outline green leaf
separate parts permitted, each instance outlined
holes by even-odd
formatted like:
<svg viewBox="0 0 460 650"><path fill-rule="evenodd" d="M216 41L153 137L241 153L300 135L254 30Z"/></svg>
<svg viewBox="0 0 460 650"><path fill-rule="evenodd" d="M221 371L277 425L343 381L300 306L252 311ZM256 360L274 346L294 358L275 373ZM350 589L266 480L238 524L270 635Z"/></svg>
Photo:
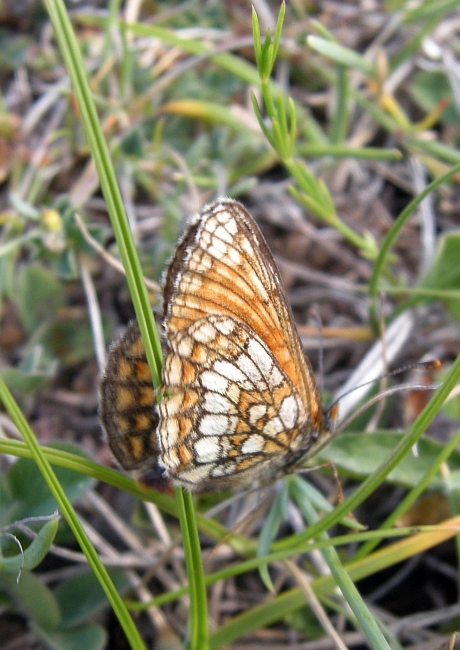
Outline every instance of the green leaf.
<svg viewBox="0 0 460 650"><path fill-rule="evenodd" d="M334 507L318 490L303 477L297 474L287 477L289 484L289 494L293 501L300 507L301 502L307 499L318 512L327 513L333 511ZM341 524L355 530L360 529L360 524L358 524L354 518L345 515L340 521Z"/></svg>
<svg viewBox="0 0 460 650"><path fill-rule="evenodd" d="M448 488L449 493L456 493L457 497L460 492L460 470L450 472L448 476L444 479L446 484Z"/></svg>
<svg viewBox="0 0 460 650"><path fill-rule="evenodd" d="M97 578L93 573L89 571L81 575L78 575L63 582L55 589L54 594L59 605L61 613L61 622L60 627L65 628L82 624L84 622L99 609L107 605L108 600ZM114 569L109 571L110 578L118 592L121 593L129 587L129 582L125 573L121 570Z"/></svg>
<svg viewBox="0 0 460 650"><path fill-rule="evenodd" d="M439 103L444 100L449 100L450 104L444 109L440 118L441 122L449 124L456 127L458 126L458 116L452 94L452 90L448 79L445 73L432 71L423 71L416 74L409 90L413 98L424 111L429 112L436 108Z"/></svg>
<svg viewBox="0 0 460 650"><path fill-rule="evenodd" d="M50 361L44 350L43 346L39 344L28 345L26 353L25 353L19 366L15 367L5 367L0 370L0 375L11 390L16 390L22 394L26 394L43 386L49 382L54 376L56 371L57 363L54 359Z"/></svg>
<svg viewBox="0 0 460 650"><path fill-rule="evenodd" d="M375 616L371 614L361 597L355 585L347 572L342 565L338 554L335 548L331 546L321 549L321 553L330 570L331 574L358 622L360 628L366 636L370 646L376 650L391 650L382 632ZM313 525L319 522L319 517L311 503L308 500L298 501L299 508L308 524ZM322 541L328 539L328 535L324 532L319 536ZM298 479L295 475L292 480L294 484Z"/></svg>
<svg viewBox="0 0 460 650"><path fill-rule="evenodd" d="M40 211L34 206L25 200L19 195L16 192L12 191L9 197L9 202L11 203L11 207L22 217L31 221L38 222L40 219Z"/></svg>
<svg viewBox="0 0 460 650"><path fill-rule="evenodd" d="M49 382L51 378L48 374L37 372L28 373L23 371L19 368L11 367L5 367L0 370L0 375L8 386L10 390L19 392L23 395L27 394L45 386Z"/></svg>
<svg viewBox="0 0 460 650"><path fill-rule="evenodd" d="M307 36L307 44L314 50L339 64L355 70L359 70L367 77L373 78L375 74L374 66L366 59L352 50L339 44L315 35Z"/></svg>
<svg viewBox="0 0 460 650"><path fill-rule="evenodd" d="M48 587L31 572L23 573L18 583L13 575L5 572L0 575L0 588L7 593L22 614L28 616L41 627L51 629L56 627L60 621L60 614L57 602L53 594Z"/></svg>
<svg viewBox="0 0 460 650"><path fill-rule="evenodd" d="M38 325L45 321L48 321L56 315L57 311L65 306L65 295L61 284L47 269L37 264L26 266L19 277L18 288L17 303L22 322L28 332L33 332Z"/></svg>
<svg viewBox="0 0 460 650"><path fill-rule="evenodd" d="M361 434L353 433L340 435L321 451L321 458L333 463L355 477L361 477L373 474L383 460L396 446L404 435L391 432L379 432L370 434ZM387 481L410 488L418 485L431 466L433 461L439 454L443 445L431 439L423 438L417 444L418 455L407 454L389 475ZM449 469L454 471L460 468L460 452L454 451L449 458ZM433 484L432 487L441 487L441 481L439 485Z"/></svg>
<svg viewBox="0 0 460 650"><path fill-rule="evenodd" d="M443 297L442 294L438 296L452 316L458 321L460 321L460 267L459 263L460 245L460 231L456 231L447 234L439 238L436 254L433 263L421 280L419 286L421 288L439 290L444 291L453 290L458 292L458 297Z"/></svg>
<svg viewBox="0 0 460 650"><path fill-rule="evenodd" d="M38 334L36 338L36 342L41 344L52 358L58 357L63 365L72 365L86 360L93 357L94 353L94 343L90 326L89 318L85 316L79 320L72 318L55 320L51 323L45 325ZM107 328L107 320L105 320L102 325Z"/></svg>
<svg viewBox="0 0 460 650"><path fill-rule="evenodd" d="M20 459L7 471L4 502L0 511L0 523L4 525L29 517L48 515L57 509L57 504L43 478L37 466L31 459ZM71 501L75 500L88 489L92 482L92 479L76 472L60 467L55 467L55 472L66 494ZM87 459L87 457L82 450L75 446L62 443L54 443L52 447L70 452Z"/></svg>
<svg viewBox="0 0 460 650"><path fill-rule="evenodd" d="M286 515L288 502L288 485L284 483L282 489L277 495L271 507L268 515L265 519L259 538L257 553L257 557L263 557L269 553L272 542L275 538L279 530L280 526ZM269 574L267 565L262 565L259 570L259 573L262 581L268 590L274 591L274 587Z"/></svg>
<svg viewBox="0 0 460 650"><path fill-rule="evenodd" d="M122 140L120 144L120 148L123 153L128 156L131 156L135 158L141 158L145 155L144 151L143 142L139 129L136 128L128 132Z"/></svg>
<svg viewBox="0 0 460 650"><path fill-rule="evenodd" d="M63 631L59 630L47 630L38 628L34 625L36 634L46 643L46 647L55 650L80 650L84 647L84 650L101 650L106 647L107 639L107 635L105 631L101 626L86 624L78 628Z"/></svg>
<svg viewBox="0 0 460 650"><path fill-rule="evenodd" d="M20 35L19 30L14 30L6 29L6 22L4 23L2 19L3 27L1 33L0 66L4 74L8 71L12 72L16 70L21 66L26 65L28 53L33 45L32 36ZM6 19L8 15L8 9L2 2L2 9ZM12 6L13 12L9 15L14 16L14 10Z"/></svg>
<svg viewBox="0 0 460 650"><path fill-rule="evenodd" d="M11 573L17 574L23 570L31 570L38 566L47 554L56 534L60 517L56 516L42 526L37 536L23 553L19 553L10 557L3 557L2 552L2 546L0 543L0 568Z"/></svg>
<svg viewBox="0 0 460 650"><path fill-rule="evenodd" d="M62 280L71 281L78 279L78 266L76 254L74 248L67 247L60 255L53 257L50 261L52 268Z"/></svg>
<svg viewBox="0 0 460 650"><path fill-rule="evenodd" d="M460 420L460 394L453 394L445 403L442 408L442 412L449 418L456 421ZM443 367L437 378L438 381L442 382L444 377L447 373L447 366L445 372Z"/></svg>

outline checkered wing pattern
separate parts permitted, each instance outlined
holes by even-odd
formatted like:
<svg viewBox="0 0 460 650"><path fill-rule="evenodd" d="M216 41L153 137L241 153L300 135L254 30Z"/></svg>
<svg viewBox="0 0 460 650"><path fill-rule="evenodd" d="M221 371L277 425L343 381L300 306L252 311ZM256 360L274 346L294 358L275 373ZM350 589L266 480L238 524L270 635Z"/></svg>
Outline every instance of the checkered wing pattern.
<svg viewBox="0 0 460 650"><path fill-rule="evenodd" d="M327 433L315 379L303 351L273 258L257 226L244 208L234 200L224 199L207 206L190 219L183 237L166 273L164 292L164 329L168 351L163 371L164 397L159 406L159 424L157 434L160 466L174 483L199 491L246 486L254 482L267 483L293 468L309 454L313 445Z"/></svg>
<svg viewBox="0 0 460 650"><path fill-rule="evenodd" d="M99 414L112 452L121 466L128 470L136 470L152 463L152 458L158 458L157 431L159 416L156 407L156 398L146 357L145 350L137 323L132 322L123 337L116 342L109 351L105 372L100 384L99 399Z"/></svg>

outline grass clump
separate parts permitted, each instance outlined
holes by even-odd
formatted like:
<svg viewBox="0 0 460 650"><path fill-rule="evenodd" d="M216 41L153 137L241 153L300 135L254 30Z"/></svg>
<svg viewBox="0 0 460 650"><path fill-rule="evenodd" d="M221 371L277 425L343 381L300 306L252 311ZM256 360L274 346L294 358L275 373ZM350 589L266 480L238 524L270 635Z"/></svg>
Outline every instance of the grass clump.
<svg viewBox="0 0 460 650"><path fill-rule="evenodd" d="M337 648L360 643L376 649L446 643L455 629L456 580L457 558L455 535L458 528L456 401L445 402L458 380L458 227L456 217L459 134L450 54L458 40L448 6L379 8L371 15L345 2L308 16L297 3L256 12L219 4L162 6L156 15L128 4L122 13L115 3L101 11L77 10L69 17L62 3L50 0L29 24L13 14L2 32L0 128L1 219L0 264L2 425L6 435L0 440L3 455L0 512L4 541L0 565L0 592L23 632L31 625L35 637L48 647L116 647L117 628L103 612L107 597L132 648L152 647L154 637L167 647L212 648L260 643L278 648L328 635ZM444 361L441 375L409 378L416 386L436 381L441 385L431 399L421 389L367 410L320 454L319 462L333 461L342 489L328 465L305 477L294 476L258 495L211 495L192 500L189 494L176 492L176 499L140 489L135 482L112 469L96 418L96 386L107 340L135 314L139 321L155 385L159 385L162 354L151 308L158 309L160 275L181 231L183 216L222 193L241 198L257 219L278 259L286 289L310 358L317 363L318 334L308 311L314 306L324 324L325 400L342 392L345 380L356 384L381 374L386 363L403 365L433 355ZM51 587L42 560L54 539L47 563L65 554L72 576L56 563ZM126 279L96 252L94 241L125 264ZM81 607L68 607L69 596L79 590ZM10 641L18 634L0 615ZM57 527L52 513L57 505L64 518ZM343 416L357 406L341 400ZM428 611L431 630L416 615ZM119 516L127 495L131 495L125 516ZM144 611L134 624L131 610ZM81 523L92 522L90 537ZM44 445L57 437L61 445Z"/></svg>

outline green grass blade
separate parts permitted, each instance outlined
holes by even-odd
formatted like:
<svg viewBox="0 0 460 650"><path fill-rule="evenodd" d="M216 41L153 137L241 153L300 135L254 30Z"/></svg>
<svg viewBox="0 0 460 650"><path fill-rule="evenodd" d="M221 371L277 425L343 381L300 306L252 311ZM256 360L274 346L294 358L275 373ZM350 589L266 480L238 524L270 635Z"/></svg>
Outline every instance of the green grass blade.
<svg viewBox="0 0 460 650"><path fill-rule="evenodd" d="M99 121L94 101L89 86L83 62L71 24L62 0L46 0L46 7L51 18L60 50L66 65L81 115L82 122L91 152L95 162L120 254L125 270L130 293L139 324L154 385L159 386L161 382L160 371L162 364L162 355L158 332L155 326L150 304L134 242L125 212L121 195L107 145Z"/></svg>
<svg viewBox="0 0 460 650"><path fill-rule="evenodd" d="M100 561L97 552L86 535L71 504L57 478L49 462L43 453L39 444L13 397L0 377L0 398L8 412L13 422L18 429L25 441L50 490L54 497L62 514L65 518L94 573L98 579L120 623L133 650L144 650L144 645L140 636L126 607L114 586L107 571Z"/></svg>
<svg viewBox="0 0 460 650"><path fill-rule="evenodd" d="M368 610L358 591L346 570L342 566L335 548L331 547L325 547L321 552L328 566L335 581L353 612L361 628L374 650L390 650L390 647L377 624L375 619ZM294 491L296 486L300 488L296 502L310 526L318 522L318 516L308 499L303 498L302 485L297 476L293 478L290 489ZM327 535L324 532L320 534L320 539L327 539Z"/></svg>
<svg viewBox="0 0 460 650"><path fill-rule="evenodd" d="M370 307L370 319L376 329L378 324L378 319L376 313L376 308L379 279L383 271L387 256L393 243L404 225L424 198L432 191L449 180L460 171L460 164L457 164L447 172L437 178L425 187L423 191L408 204L398 217L387 234L375 263L369 285Z"/></svg>
<svg viewBox="0 0 460 650"><path fill-rule="evenodd" d="M390 529L394 524L415 502L420 495L423 494L432 480L440 470L442 464L446 462L450 455L457 447L460 442L460 428L456 434L442 449L438 457L434 459L430 468L418 485L410 491L381 525L380 529ZM370 540L361 547L355 556L355 559L366 557L375 547L379 543L378 539Z"/></svg>
<svg viewBox="0 0 460 650"><path fill-rule="evenodd" d="M339 521L345 515L352 511L370 495L385 479L405 455L410 452L413 446L423 434L443 405L448 396L460 379L460 355L455 361L449 373L444 382L437 390L430 401L417 418L406 434L388 457L384 459L375 472L364 481L351 495L335 508L333 512L326 515L317 523L313 525L305 532L293 535L289 539L277 541L272 545L272 550L281 550L300 543L305 543Z"/></svg>
<svg viewBox="0 0 460 650"><path fill-rule="evenodd" d="M197 528L191 492L176 487L175 493L179 511L179 515L185 555L187 573L189 584L190 609L189 616L189 634L187 650L205 650L209 647L208 636L209 638L208 625L206 587L204 577L200 543Z"/></svg>

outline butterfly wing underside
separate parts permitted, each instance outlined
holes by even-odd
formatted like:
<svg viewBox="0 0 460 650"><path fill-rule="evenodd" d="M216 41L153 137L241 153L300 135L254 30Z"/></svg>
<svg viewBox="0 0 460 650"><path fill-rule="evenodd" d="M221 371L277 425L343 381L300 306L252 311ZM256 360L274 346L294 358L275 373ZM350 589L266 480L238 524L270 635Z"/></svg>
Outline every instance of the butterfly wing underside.
<svg viewBox="0 0 460 650"><path fill-rule="evenodd" d="M160 464L175 482L200 491L221 486L246 485L254 481L269 482L305 454L321 433L323 420L321 404L314 376L303 351L273 258L258 228L244 208L233 200L223 199L206 207L191 219L166 274L164 290L164 328L168 349L163 374L165 396L159 407L158 447Z"/></svg>
<svg viewBox="0 0 460 650"><path fill-rule="evenodd" d="M156 406L156 397L144 348L137 322L132 322L124 334L111 348L108 355L105 371L100 384L99 393L99 414L111 451L121 466L129 471L139 469L150 463L152 458L158 457L157 431L159 416Z"/></svg>

